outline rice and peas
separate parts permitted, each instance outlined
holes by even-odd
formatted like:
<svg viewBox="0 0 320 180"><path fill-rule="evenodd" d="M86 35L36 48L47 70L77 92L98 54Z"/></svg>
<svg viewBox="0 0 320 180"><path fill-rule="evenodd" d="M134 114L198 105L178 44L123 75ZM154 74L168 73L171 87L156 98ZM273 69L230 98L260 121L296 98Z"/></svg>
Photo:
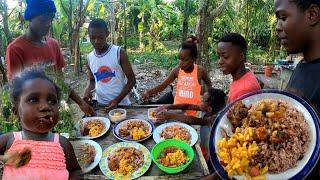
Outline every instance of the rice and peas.
<svg viewBox="0 0 320 180"><path fill-rule="evenodd" d="M266 173L280 173L296 166L303 157L308 148L310 140L310 128L301 112L286 102L278 100L263 100L254 104L250 107L247 107L241 102L236 103L233 108L229 111L227 116L234 128L234 134L229 137L228 136L218 141L217 147L218 151L218 156L222 164L230 177L237 175L244 175L249 178L262 175Z"/></svg>

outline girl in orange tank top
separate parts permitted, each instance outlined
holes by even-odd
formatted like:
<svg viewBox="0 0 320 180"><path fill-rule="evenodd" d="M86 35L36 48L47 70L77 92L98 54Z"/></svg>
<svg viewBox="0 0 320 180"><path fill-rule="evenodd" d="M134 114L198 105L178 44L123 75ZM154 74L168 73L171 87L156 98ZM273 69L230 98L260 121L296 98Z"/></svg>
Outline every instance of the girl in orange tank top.
<svg viewBox="0 0 320 180"><path fill-rule="evenodd" d="M18 168L14 167L12 164L6 163L4 168L3 177L4 180L13 180L17 179L21 180L42 179L49 180L78 179L79 177L80 167L77 161L72 147L69 141L61 136L51 133L52 128L58 123L59 110L58 109L60 92L56 85L51 80L47 78L43 71L31 69L24 72L12 81L11 96L14 109L14 114L18 117L21 124L22 130L21 132L8 133L0 136L0 154L4 154L5 150L9 153L20 152L27 147L31 152L31 160L25 165Z"/></svg>
<svg viewBox="0 0 320 180"><path fill-rule="evenodd" d="M201 85L198 81L198 67L195 63L194 66L192 73L187 73L183 70L181 69L180 68L177 82L176 92L175 97L174 104L185 104L200 105L201 101L201 94L200 96L201 90ZM197 115L197 111L186 110L186 114L188 115L195 116Z"/></svg>
<svg viewBox="0 0 320 180"><path fill-rule="evenodd" d="M142 99L146 101L152 96L162 91L169 85L177 79L177 85L175 97L174 104L184 104L199 105L201 102L201 81L204 81L207 88L211 88L211 82L209 77L205 69L195 64L197 57L197 47L195 43L186 42L182 44L179 53L179 66L173 69L170 74L163 83L151 89L146 90L142 96ZM197 116L197 111L191 111L187 110L186 115Z"/></svg>

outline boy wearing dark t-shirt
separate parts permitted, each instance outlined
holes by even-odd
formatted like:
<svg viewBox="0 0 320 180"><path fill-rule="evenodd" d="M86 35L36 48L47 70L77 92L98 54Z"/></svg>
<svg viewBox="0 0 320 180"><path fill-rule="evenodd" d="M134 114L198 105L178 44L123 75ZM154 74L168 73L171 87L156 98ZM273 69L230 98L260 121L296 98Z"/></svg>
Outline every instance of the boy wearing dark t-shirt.
<svg viewBox="0 0 320 180"><path fill-rule="evenodd" d="M319 113L320 111L320 42L320 0L275 0L275 7L276 15L278 20L276 29L282 45L286 48L289 53L295 54L303 52L304 59L298 64L291 77L287 86L287 90L292 92L304 98L312 104Z"/></svg>
<svg viewBox="0 0 320 180"><path fill-rule="evenodd" d="M275 0L275 12L278 19L276 29L282 45L286 48L288 52L292 54L303 53L304 59L298 64L291 77L287 86L287 90L292 92L312 103L319 116L320 108L320 0ZM319 179L320 175L319 168L320 164L318 159L318 163L306 178L307 179Z"/></svg>

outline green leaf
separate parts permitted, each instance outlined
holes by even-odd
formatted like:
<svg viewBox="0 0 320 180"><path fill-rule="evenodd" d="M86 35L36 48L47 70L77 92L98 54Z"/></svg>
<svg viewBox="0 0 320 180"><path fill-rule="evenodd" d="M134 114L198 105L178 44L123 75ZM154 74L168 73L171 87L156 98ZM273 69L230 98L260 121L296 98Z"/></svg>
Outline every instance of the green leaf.
<svg viewBox="0 0 320 180"><path fill-rule="evenodd" d="M143 29L144 27L142 22L139 22L138 27L138 31L139 33L143 32Z"/></svg>

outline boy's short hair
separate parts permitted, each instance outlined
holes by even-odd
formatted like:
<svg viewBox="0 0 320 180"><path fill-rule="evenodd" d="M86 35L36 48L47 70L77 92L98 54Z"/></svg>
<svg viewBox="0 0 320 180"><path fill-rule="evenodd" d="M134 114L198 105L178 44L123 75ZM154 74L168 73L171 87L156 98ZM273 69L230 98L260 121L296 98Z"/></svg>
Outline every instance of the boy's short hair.
<svg viewBox="0 0 320 180"><path fill-rule="evenodd" d="M312 4L315 4L319 6L320 8L320 0L289 0L292 2L296 4L297 4L297 5L300 9L304 11L309 8Z"/></svg>
<svg viewBox="0 0 320 180"><path fill-rule="evenodd" d="M98 28L103 29L107 32L105 33L109 33L108 27L106 22L102 19L98 18L99 19L93 19L89 24L88 29L93 28Z"/></svg>
<svg viewBox="0 0 320 180"><path fill-rule="evenodd" d="M221 42L229 42L236 46L240 47L241 51L245 53L245 55L248 48L247 42L243 36L237 33L229 33L223 36L223 37L219 39L218 43Z"/></svg>

